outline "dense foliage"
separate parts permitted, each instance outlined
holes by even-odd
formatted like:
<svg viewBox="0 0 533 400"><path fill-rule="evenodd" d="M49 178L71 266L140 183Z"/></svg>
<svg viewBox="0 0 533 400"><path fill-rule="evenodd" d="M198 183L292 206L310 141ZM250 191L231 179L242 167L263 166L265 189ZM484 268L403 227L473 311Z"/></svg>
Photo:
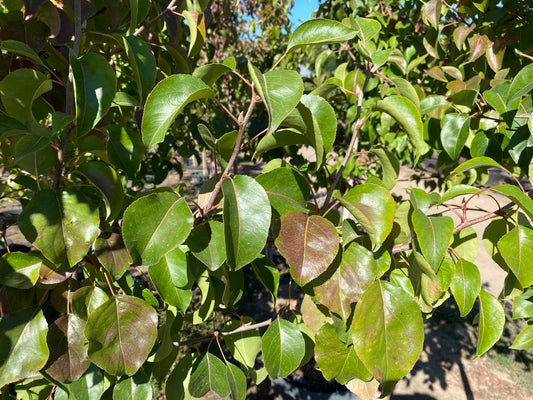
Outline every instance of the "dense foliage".
<svg viewBox="0 0 533 400"><path fill-rule="evenodd" d="M0 4L0 146L2 165L1 198L19 200L23 210L16 219L3 219L2 236L8 251L0 260L0 390L4 398L53 399L152 398L155 387L169 399L201 397L210 391L237 399L245 399L247 384L288 375L314 357L326 379L335 379L357 393L372 391L386 394L410 371L422 351L425 321L451 295L464 317L479 303L477 357L496 344L505 326L504 300L513 301L513 317L533 321L533 201L519 180L533 172L533 41L533 11L526 0L467 0L452 4L443 1L359 0L322 2L316 17L290 32L290 1L171 0L88 1L10 0ZM285 259L292 281L306 293L300 307L283 308L263 322L239 315L239 306L254 293L243 295L246 280L258 283L277 300L280 274L272 258L276 251ZM483 290L475 259L479 240L472 226L491 219L482 237L487 252L508 274L498 299ZM408 201L391 196L401 165L417 166L436 157L433 191L411 188ZM184 175L190 156L204 164L211 177L199 188L182 184L175 189L157 187L172 171ZM470 199L493 192L506 196L510 202L472 219L467 208ZM5 229L13 222L35 248L29 253L9 251ZM502 169L513 183L486 188L488 168ZM533 328L530 324L515 338L513 349L533 348ZM262 172L246 174L237 161L251 160ZM464 196L460 207L450 200Z"/></svg>

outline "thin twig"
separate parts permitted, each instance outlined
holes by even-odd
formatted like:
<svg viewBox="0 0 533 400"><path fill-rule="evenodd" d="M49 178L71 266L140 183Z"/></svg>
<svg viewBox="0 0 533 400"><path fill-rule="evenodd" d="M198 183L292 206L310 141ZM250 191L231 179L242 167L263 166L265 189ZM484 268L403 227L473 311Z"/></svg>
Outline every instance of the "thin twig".
<svg viewBox="0 0 533 400"><path fill-rule="evenodd" d="M221 188L222 182L232 169L237 157L240 150L244 132L248 124L251 117L253 111L257 102L257 98L253 84L252 87L252 95L249 107L245 116L243 118L242 113L239 117L239 129L236 142L234 147L233 152L223 173L220 178L217 182L209 200L209 201L204 208L204 215L208 213L211 209L218 194Z"/></svg>
<svg viewBox="0 0 533 400"><path fill-rule="evenodd" d="M158 15L151 20L144 24L136 30L133 34L134 36L138 36L146 27L152 24L164 16L167 12L171 11L176 7L175 5L177 1L178 0L172 0L164 10Z"/></svg>

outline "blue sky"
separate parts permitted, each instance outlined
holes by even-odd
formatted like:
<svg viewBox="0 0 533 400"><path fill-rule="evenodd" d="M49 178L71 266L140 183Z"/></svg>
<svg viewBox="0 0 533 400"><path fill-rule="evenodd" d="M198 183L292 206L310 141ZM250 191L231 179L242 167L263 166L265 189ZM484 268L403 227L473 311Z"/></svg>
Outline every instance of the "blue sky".
<svg viewBox="0 0 533 400"><path fill-rule="evenodd" d="M293 24L293 29L302 23L310 19L310 14L318 9L319 0L294 0L294 6L292 9L292 15L291 20Z"/></svg>

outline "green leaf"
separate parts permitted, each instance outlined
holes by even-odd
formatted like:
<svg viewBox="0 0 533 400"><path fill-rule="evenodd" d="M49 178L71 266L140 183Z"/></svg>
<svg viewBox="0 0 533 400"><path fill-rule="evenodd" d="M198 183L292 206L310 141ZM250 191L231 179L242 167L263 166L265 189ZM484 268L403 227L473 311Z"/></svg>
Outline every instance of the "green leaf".
<svg viewBox="0 0 533 400"><path fill-rule="evenodd" d="M18 69L9 73L0 83L0 98L8 115L27 125L34 120L32 109L33 104L35 100L48 91L52 90L52 81L43 74L32 69Z"/></svg>
<svg viewBox="0 0 533 400"><path fill-rule="evenodd" d="M452 240L454 225L453 218L446 216L437 217L435 216L426 216L422 211L417 209L413 212L412 219L413 225L422 253L433 269L436 272Z"/></svg>
<svg viewBox="0 0 533 400"><path fill-rule="evenodd" d="M267 151L280 147L294 145L299 144L303 144L312 146L314 142L308 137L300 132L293 129L281 129L271 134L266 136L265 136L260 140L258 144L255 153L255 157Z"/></svg>
<svg viewBox="0 0 533 400"><path fill-rule="evenodd" d="M339 237L333 224L323 217L316 215L309 216L302 212L292 212L281 217L281 226L280 231L275 241L275 245L290 267L291 276L301 287L316 278L326 271L337 255L339 242Z"/></svg>
<svg viewBox="0 0 533 400"><path fill-rule="evenodd" d="M233 68L227 65L223 64L207 64L199 67L195 69L192 75L193 76L200 79L209 86L212 87L221 76L228 72L233 71Z"/></svg>
<svg viewBox="0 0 533 400"><path fill-rule="evenodd" d="M497 245L504 260L524 288L533 284L533 229L519 225L512 230L500 239Z"/></svg>
<svg viewBox="0 0 533 400"><path fill-rule="evenodd" d="M514 298L513 303L513 319L525 318L529 318L533 317L533 288L529 288L522 293L518 296Z"/></svg>
<svg viewBox="0 0 533 400"><path fill-rule="evenodd" d="M441 18L442 0L432 0L424 5L423 9L423 13L424 17L428 20L435 29L438 29L440 18Z"/></svg>
<svg viewBox="0 0 533 400"><path fill-rule="evenodd" d="M85 328L85 335L89 342L88 354L91 361L111 375L118 376L125 374L133 376L146 360L151 349L157 337L157 329L158 317L154 309L141 299L125 295L118 295L105 303L90 315Z"/></svg>
<svg viewBox="0 0 533 400"><path fill-rule="evenodd" d="M468 227L463 229L455 234L453 242L450 246L454 249L454 253L458 254L460 258L467 260L473 263L476 259L479 245L476 231L472 227Z"/></svg>
<svg viewBox="0 0 533 400"><path fill-rule="evenodd" d="M279 271L271 260L265 256L261 256L253 260L251 264L254 272L265 288L267 288L274 298L274 301L277 297L280 277Z"/></svg>
<svg viewBox="0 0 533 400"><path fill-rule="evenodd" d="M97 400L101 399L102 394L104 391L104 378L101 371L92 363L86 373L78 380L68 385L57 385L54 398L57 400Z"/></svg>
<svg viewBox="0 0 533 400"><path fill-rule="evenodd" d="M152 400L152 387L148 376L141 369L134 375L121 380L115 384L113 391L113 400L119 400L127 399L136 400Z"/></svg>
<svg viewBox="0 0 533 400"><path fill-rule="evenodd" d="M391 78L391 80L394 84L398 90L400 95L408 99L420 110L420 100L417 93L415 89L410 82L402 78Z"/></svg>
<svg viewBox="0 0 533 400"><path fill-rule="evenodd" d="M234 269L240 269L258 257L266 242L270 225L271 209L267 194L261 185L252 178L247 176L237 176L232 179L226 177L221 184L224 197L224 208L223 213L227 263Z"/></svg>
<svg viewBox="0 0 533 400"><path fill-rule="evenodd" d="M215 147L217 159L220 164L222 169L225 169L232 155L238 136L238 132L234 130L226 133L215 141Z"/></svg>
<svg viewBox="0 0 533 400"><path fill-rule="evenodd" d="M441 131L440 136L444 149L453 160L458 158L468 138L470 129L470 117L465 114L459 114L451 113L444 116L441 121Z"/></svg>
<svg viewBox="0 0 533 400"><path fill-rule="evenodd" d="M356 33L353 29L343 24L336 21L323 19L316 19L307 21L297 27L290 37L286 52L287 54L297 49L310 45L324 45L345 42L355 37Z"/></svg>
<svg viewBox="0 0 533 400"><path fill-rule="evenodd" d="M262 337L262 347L264 363L269 375L273 378L282 378L287 376L298 368L305 352L305 341L303 336L299 329L288 321L278 318L272 322Z"/></svg>
<svg viewBox="0 0 533 400"><path fill-rule="evenodd" d="M106 207L106 217L108 221L112 221L114 219L120 214L124 200L124 190L120 179L115 170L105 163L101 161L91 160L79 166L77 171L81 174L92 184L99 190L103 197Z"/></svg>
<svg viewBox="0 0 533 400"><path fill-rule="evenodd" d="M114 279L118 280L128 269L132 263L132 260L130 255L126 248L121 235L114 233L108 235L100 236L96 241L94 247L95 254L102 265L111 275Z"/></svg>
<svg viewBox="0 0 533 400"><path fill-rule="evenodd" d="M0 259L0 285L3 285L19 289L29 289L33 287L39 278L39 272L43 261L38 252L27 253L14 252L4 254Z"/></svg>
<svg viewBox="0 0 533 400"><path fill-rule="evenodd" d="M115 95L116 89L116 79L114 71L109 64L105 57L97 53L92 52L84 55L78 58L71 56L70 60L74 78L74 89L76 108L76 125L78 138L89 131L107 114Z"/></svg>
<svg viewBox="0 0 533 400"><path fill-rule="evenodd" d="M517 350L524 350L533 348L533 324L523 329L515 339L512 345L510 348Z"/></svg>
<svg viewBox="0 0 533 400"><path fill-rule="evenodd" d="M379 248L391 232L393 227L395 211L395 201L387 190L381 186L369 183L354 186L344 197L338 199L342 205L354 216L371 238L374 248Z"/></svg>
<svg viewBox="0 0 533 400"><path fill-rule="evenodd" d="M92 206L83 194L76 189L72 188L57 192L50 190L37 192L23 210L18 220L19 228L29 242L41 250L44 256L58 266L72 267L84 258L97 236L99 225L98 210Z"/></svg>
<svg viewBox="0 0 533 400"><path fill-rule="evenodd" d="M224 340L230 352L236 360L250 370L254 367L256 358L261 348L261 336L258 329L254 329L252 330L242 330L232 334L224 334ZM244 326L253 324L255 322L249 317L242 317L241 321L236 320L227 322L224 328L224 332L230 332Z"/></svg>
<svg viewBox="0 0 533 400"><path fill-rule="evenodd" d="M358 36L363 47L367 48L368 43L372 40L378 35L381 29L381 25L378 21L368 18L356 17L351 20L352 24L356 30Z"/></svg>
<svg viewBox="0 0 533 400"><path fill-rule="evenodd" d="M442 106L447 105L450 103L444 98L445 97L435 95L429 96L428 96L420 101L420 110L421 114L426 114Z"/></svg>
<svg viewBox="0 0 533 400"><path fill-rule="evenodd" d="M486 292L484 289L481 289L479 296L480 301L479 324L479 331L476 355L476 358L480 356L488 350L498 341L502 334L505 321L505 314L502 306L499 301Z"/></svg>
<svg viewBox="0 0 533 400"><path fill-rule="evenodd" d="M123 48L128 58L129 65L133 71L135 78L139 95L140 102L144 103L145 99L155 83L157 69L156 60L152 52L146 43L141 38L132 35L124 37L119 35L113 35L117 41Z"/></svg>
<svg viewBox="0 0 533 400"><path fill-rule="evenodd" d="M373 377L355 353L353 346L348 346L338 338L334 324L325 324L318 332L316 336L315 359L323 375L328 381L334 379L340 383L345 384L349 381L356 378L367 381Z"/></svg>
<svg viewBox="0 0 533 400"><path fill-rule="evenodd" d="M1 50L24 56L28 58L33 61L36 65L45 66L44 65L36 52L29 46L25 43L14 40L3 40L0 46Z"/></svg>
<svg viewBox="0 0 533 400"><path fill-rule="evenodd" d="M520 70L513 80L509 88L507 95L507 104L508 104L515 99L521 97L530 92L533 88L533 64L529 64Z"/></svg>
<svg viewBox="0 0 533 400"><path fill-rule="evenodd" d="M130 25L128 33L132 33L136 30L137 26L141 25L144 20L148 14L151 4L150 0L129 0L129 7L131 12Z"/></svg>
<svg viewBox="0 0 533 400"><path fill-rule="evenodd" d="M206 33L205 25L203 15L193 11L184 10L182 13L186 20L189 26L190 36L190 43L188 53L188 57L193 57L198 54L204 44Z"/></svg>
<svg viewBox="0 0 533 400"><path fill-rule="evenodd" d="M214 98L214 93L201 79L188 75L173 75L159 82L149 95L146 101L142 123L142 137L145 145L149 151L153 150L156 144L162 142L168 129L180 111L190 102L204 98Z"/></svg>
<svg viewBox="0 0 533 400"><path fill-rule="evenodd" d="M69 314L61 316L50 325L47 336L47 342L50 354L45 370L52 378L62 383L70 383L80 378L86 371L89 368L90 362L87 357L87 352L88 344L83 334L85 325L85 321L74 314Z"/></svg>
<svg viewBox="0 0 533 400"><path fill-rule="evenodd" d="M227 378L231 391L231 395L233 400L242 400L246 399L247 383L246 377L242 370L236 366L228 362L226 365Z"/></svg>
<svg viewBox="0 0 533 400"><path fill-rule="evenodd" d="M46 336L48 329L48 325L41 310L36 313L35 308L28 308L3 316L0 320L0 332L2 332L2 339L0 342L0 387L17 380L22 379L38 371L45 365L49 355L49 351L46 342Z"/></svg>
<svg viewBox="0 0 533 400"><path fill-rule="evenodd" d="M371 251L352 241L344 251L342 255L342 261L332 277L322 284L314 288L314 290L317 300L331 311L339 315L346 321L349 317L352 311L351 305L359 301L362 295L365 291L378 277L378 266Z"/></svg>
<svg viewBox="0 0 533 400"><path fill-rule="evenodd" d="M384 112L392 116L406 133L414 147L418 155L426 153L429 148L424 141L423 130L423 126L420 113L414 104L408 99L402 96L391 96L382 100L378 100L373 109Z"/></svg>
<svg viewBox="0 0 533 400"><path fill-rule="evenodd" d="M400 166L399 161L394 155L394 154L384 147L377 147L375 146L369 151L378 157L380 161L382 166L383 176L382 180L386 188L390 190L395 186L397 179L399 175Z"/></svg>
<svg viewBox="0 0 533 400"><path fill-rule="evenodd" d="M356 307L353 322L350 329L356 353L368 370L381 384L383 388L383 395L390 393L395 383L402 378L409 372L420 355L423 347L424 333L422 316L416 301L402 289L384 281L377 281L365 292Z"/></svg>
<svg viewBox="0 0 533 400"><path fill-rule="evenodd" d="M307 94L302 96L300 101L303 106L308 109L316 121L318 129L314 129L317 131L313 135L320 135L320 139L314 138L314 144L321 142L325 153L328 153L331 149L335 141L337 126L337 120L335 112L332 106L323 98L319 96L310 94ZM301 113L301 116L305 118L306 114ZM310 137L310 133L308 128L307 136Z"/></svg>
<svg viewBox="0 0 533 400"><path fill-rule="evenodd" d="M269 115L269 125L267 135L275 131L283 121L298 104L303 94L303 83L299 73L292 70L285 70L277 69L263 74L249 62L248 67L256 88L257 92L261 97Z"/></svg>
<svg viewBox="0 0 533 400"><path fill-rule="evenodd" d="M291 168L277 168L266 173L260 175L255 179L265 190L273 209L281 216L294 211L306 212L307 211L305 206L310 193L310 189L309 185L303 176L298 172Z"/></svg>
<svg viewBox="0 0 533 400"><path fill-rule="evenodd" d="M186 242L187 245L193 254L212 271L216 270L223 264L226 259L224 232L224 227L222 222L211 220L196 226L191 232Z"/></svg>
<svg viewBox="0 0 533 400"><path fill-rule="evenodd" d="M499 185L491 188L491 190L495 191L507 197L517 205L527 214L530 219L533 219L533 201L528 195L521 191L518 187L511 185Z"/></svg>
<svg viewBox="0 0 533 400"><path fill-rule="evenodd" d="M89 315L90 315L100 306L109 300L109 297L103 290L96 286L94 287L90 286L80 288L73 293L72 298L72 312L84 320L87 320Z"/></svg>
<svg viewBox="0 0 533 400"><path fill-rule="evenodd" d="M454 169L447 179L449 179L455 175L462 173L474 168L478 168L493 167L502 168L502 166L498 163L492 159L488 157L475 157L463 163Z"/></svg>
<svg viewBox="0 0 533 400"><path fill-rule="evenodd" d="M138 199L129 206L125 211L122 225L124 241L135 263L139 265L152 265L157 263L162 256L185 241L193 226L193 217L186 200L175 193L166 191L149 194Z"/></svg>
<svg viewBox="0 0 533 400"><path fill-rule="evenodd" d="M230 386L227 377L227 369L225 364L216 356L208 352L201 356L199 360L193 368L188 387L190 394L194 397L200 398L207 394L209 391L213 391L223 398L227 397L231 392Z"/></svg>
<svg viewBox="0 0 533 400"><path fill-rule="evenodd" d="M451 283L451 290L457 304L462 317L466 316L471 310L478 295L479 295L481 288L481 279L479 271L476 265L465 259L459 259L455 266L455 274Z"/></svg>
<svg viewBox="0 0 533 400"><path fill-rule="evenodd" d="M417 209L421 211L425 214L431 206L431 199L426 191L418 188L412 188L410 191L410 201L414 209Z"/></svg>
<svg viewBox="0 0 533 400"><path fill-rule="evenodd" d="M187 258L184 252L177 247L164 255L157 264L149 266L148 271L154 285L161 296L167 303L178 308L181 312L185 312L192 298L191 288L193 280L190 272L187 267Z"/></svg>
<svg viewBox="0 0 533 400"><path fill-rule="evenodd" d="M194 360L194 356L187 352L177 363L166 381L165 390L165 395L168 400L189 400L191 397L188 390Z"/></svg>
<svg viewBox="0 0 533 400"><path fill-rule="evenodd" d="M107 127L109 137L106 148L109 160L112 164L126 172L129 177L133 177L138 170L144 153L144 147L139 132L133 130L129 131L124 128L117 125Z"/></svg>
<svg viewBox="0 0 533 400"><path fill-rule="evenodd" d="M472 186L464 185L460 185L454 186L449 189L441 196L440 203L441 204L455 197L460 196L467 194L471 194L478 193L481 191L480 189Z"/></svg>

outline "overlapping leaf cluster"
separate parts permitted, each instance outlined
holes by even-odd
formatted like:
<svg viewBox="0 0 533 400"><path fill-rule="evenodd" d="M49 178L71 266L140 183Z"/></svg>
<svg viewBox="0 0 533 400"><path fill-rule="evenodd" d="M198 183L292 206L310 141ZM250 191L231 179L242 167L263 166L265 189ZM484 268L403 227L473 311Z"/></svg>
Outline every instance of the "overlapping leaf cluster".
<svg viewBox="0 0 533 400"><path fill-rule="evenodd" d="M117 2L32 3L13 0L1 8L0 141L4 196L17 197L23 208L15 223L33 247L31 253L9 252L0 259L0 389L42 398L152 398L154 381L169 398L200 398L210 391L237 399L245 398L247 382L287 376L314 357L326 379L334 379L359 393L378 381L384 395L411 369L422 351L424 337L423 320L452 295L464 317L479 303L478 357L490 349L502 334L505 318L503 301L513 300L513 317L532 321L533 247L533 201L517 179L531 171L533 65L528 44L508 36L527 32L527 25L506 22L500 2L469 3L451 7L440 0L408 7L406 2L326 2L318 11L329 16L305 22L294 31L277 57L218 60L207 41L212 16L224 13L224 2ZM238 315L246 281L252 275L277 301L280 272L269 256L274 248L284 259L292 279L305 293L301 306L280 310L264 322ZM211 157L217 168L200 189L151 187L148 180L162 181L174 150ZM412 188L406 200L392 197L401 161L416 163L435 154L447 180L441 193ZM472 197L486 194L479 184L487 167L510 173L517 182L490 188L510 201L500 209L488 210L482 219L471 219L466 206ZM472 226L483 220L492 220L482 237L486 250L508 274L498 299L482 289L476 258L478 237ZM206 337L186 337L184 326L205 324L214 314L225 316L226 325ZM306 51L316 55L313 79L303 78L291 55ZM262 168L258 177L241 173L235 163L245 149ZM512 348L531 349L533 332L530 325L517 336ZM456 220L443 212L456 197L466 195L464 205L455 208ZM232 80L246 88L236 101L226 98ZM179 350L205 341L207 351L186 353ZM495 24L486 25L488 10ZM472 17L471 6L483 12Z"/></svg>

